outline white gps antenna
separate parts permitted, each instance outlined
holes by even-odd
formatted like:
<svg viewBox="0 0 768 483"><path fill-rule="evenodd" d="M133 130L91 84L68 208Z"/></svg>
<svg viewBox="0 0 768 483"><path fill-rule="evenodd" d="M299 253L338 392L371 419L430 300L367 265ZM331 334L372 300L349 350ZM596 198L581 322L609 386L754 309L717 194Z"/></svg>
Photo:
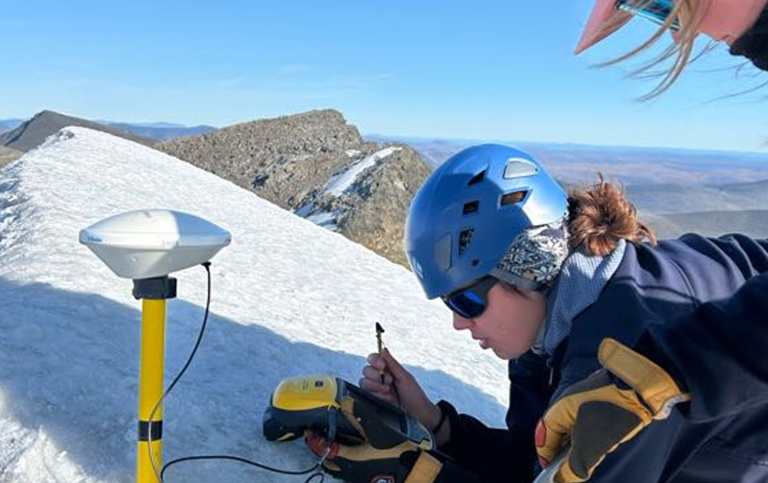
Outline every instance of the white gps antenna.
<svg viewBox="0 0 768 483"><path fill-rule="evenodd" d="M161 465L162 435L162 410L166 308L166 300L176 298L176 279L169 277L171 273L202 264L208 269L208 261L232 241L230 233L212 223L193 215L167 210L139 210L111 216L80 231L79 242L89 247L118 277L134 279L133 297L142 300L142 315L139 390L137 473L136 481L142 483L156 483L160 480L156 468Z"/></svg>
<svg viewBox="0 0 768 483"><path fill-rule="evenodd" d="M196 216L180 212L165 210L139 210L112 216L81 230L79 238L81 243L87 246L119 277L137 280L164 276L206 262L232 241L230 233L214 224Z"/></svg>

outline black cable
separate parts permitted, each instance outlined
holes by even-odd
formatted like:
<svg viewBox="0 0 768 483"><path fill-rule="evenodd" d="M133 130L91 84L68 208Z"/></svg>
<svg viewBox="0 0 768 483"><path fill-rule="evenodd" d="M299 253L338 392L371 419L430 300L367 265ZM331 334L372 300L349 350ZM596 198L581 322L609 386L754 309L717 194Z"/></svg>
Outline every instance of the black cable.
<svg viewBox="0 0 768 483"><path fill-rule="evenodd" d="M165 464L160 472L159 479L161 483L163 482L163 476L166 470L173 465L184 461L207 460L231 460L236 461L280 474L291 475L302 475L310 473L319 468L319 463L311 468L303 471L291 471L283 470L265 465L241 457L222 455L205 455L203 456L192 456L179 458L171 461ZM319 483L324 481L324 474L320 472L310 475L305 481L305 483L309 482L316 477L320 477Z"/></svg>
<svg viewBox="0 0 768 483"><path fill-rule="evenodd" d="M148 442L147 446L151 465L156 477L160 483L164 483L163 476L166 470L173 465L184 461L207 460L232 460L277 473L289 475L304 475L319 469L330 453L330 445L326 453L315 466L306 470L298 471L291 471L275 468L240 457L223 455L208 455L183 457L172 460L163 465L159 473L153 457L151 448L152 438L152 424L155 413L189 367L201 343L208 320L211 297L211 283L210 262L205 262L201 265L207 270L207 293L206 306L203 320L197 340L185 364L162 395L151 411L148 422ZM320 477L318 483L322 483L325 475L320 471L309 476L304 483L309 483L316 477Z"/></svg>
<svg viewBox="0 0 768 483"><path fill-rule="evenodd" d="M157 479L162 483L162 479L157 469L152 452L152 425L155 414L167 396L168 396L190 365L200 345L206 327L209 314L211 295L211 285L210 262L204 262L202 265L205 269L207 273L207 295L206 306L203 320L198 337L193 349L188 357L187 361L157 402L150 414L148 422L148 439L147 450L152 468Z"/></svg>

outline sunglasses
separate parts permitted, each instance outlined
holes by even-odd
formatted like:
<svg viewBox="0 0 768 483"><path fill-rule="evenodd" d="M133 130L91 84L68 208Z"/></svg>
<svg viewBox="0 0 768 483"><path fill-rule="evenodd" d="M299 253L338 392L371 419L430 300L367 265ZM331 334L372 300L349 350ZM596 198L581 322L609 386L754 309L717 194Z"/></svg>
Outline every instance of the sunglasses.
<svg viewBox="0 0 768 483"><path fill-rule="evenodd" d="M488 305L487 298L488 291L500 280L490 276L486 276L471 285L453 292L445 296L441 297L445 304L455 313L464 318L471 319L478 317L484 312Z"/></svg>
<svg viewBox="0 0 768 483"><path fill-rule="evenodd" d="M617 0L616 5L617 9L627 12L635 16L647 19L659 25L663 25L671 14L674 8L674 4L673 0ZM676 18L670 28L676 31L680 28L679 22Z"/></svg>

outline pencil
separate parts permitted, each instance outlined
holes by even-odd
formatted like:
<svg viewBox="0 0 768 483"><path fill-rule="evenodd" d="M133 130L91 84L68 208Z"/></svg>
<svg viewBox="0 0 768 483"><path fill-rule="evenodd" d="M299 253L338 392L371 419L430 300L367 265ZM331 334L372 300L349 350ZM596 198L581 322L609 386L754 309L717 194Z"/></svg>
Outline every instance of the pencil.
<svg viewBox="0 0 768 483"><path fill-rule="evenodd" d="M384 331L383 327L377 321L376 326L376 333L378 353L381 357L383 346L382 339L382 335L381 335ZM382 384L386 383L385 382L384 369L379 369L380 376Z"/></svg>

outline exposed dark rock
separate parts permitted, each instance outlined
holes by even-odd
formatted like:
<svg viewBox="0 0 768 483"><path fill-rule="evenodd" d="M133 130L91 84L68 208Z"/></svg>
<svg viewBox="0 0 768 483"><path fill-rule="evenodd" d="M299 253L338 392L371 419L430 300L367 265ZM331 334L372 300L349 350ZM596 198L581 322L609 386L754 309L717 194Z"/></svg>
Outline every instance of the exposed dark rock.
<svg viewBox="0 0 768 483"><path fill-rule="evenodd" d="M0 170L6 165L25 154L19 151L7 148L0 146Z"/></svg>
<svg viewBox="0 0 768 483"><path fill-rule="evenodd" d="M80 126L104 132L149 146L154 144L153 140L137 136L117 128L103 125L98 123L49 111L42 111L29 120L12 130L0 135L0 145L20 151L26 152L39 146L49 136L68 126Z"/></svg>
<svg viewBox="0 0 768 483"><path fill-rule="evenodd" d="M254 192L261 197L327 228L338 232L395 262L407 266L402 247L403 225L411 199L430 171L414 150L404 145L391 144L384 146L364 141L355 127L346 123L342 114L334 110L321 110L240 124L198 136L175 139L158 144L156 148L218 175Z"/></svg>

